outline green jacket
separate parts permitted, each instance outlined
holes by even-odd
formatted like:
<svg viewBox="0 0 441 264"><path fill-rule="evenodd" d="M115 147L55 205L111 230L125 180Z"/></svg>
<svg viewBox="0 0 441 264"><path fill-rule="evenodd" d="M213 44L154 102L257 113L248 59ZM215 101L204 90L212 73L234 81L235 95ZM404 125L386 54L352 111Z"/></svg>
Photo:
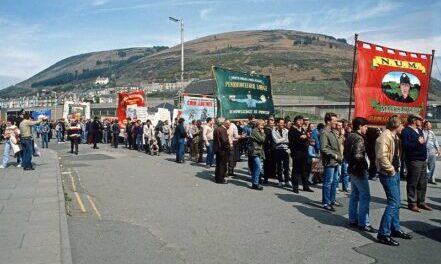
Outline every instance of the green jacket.
<svg viewBox="0 0 441 264"><path fill-rule="evenodd" d="M265 155L264 152L263 147L265 140L265 133L263 132L261 133L258 128L254 128L252 131L251 136L252 145L251 152L251 156L258 156L262 159L265 159Z"/></svg>
<svg viewBox="0 0 441 264"><path fill-rule="evenodd" d="M324 166L335 166L340 164L343 158L341 148L341 144L335 131L327 127L323 129L323 130L320 136L320 144L322 157L322 161Z"/></svg>

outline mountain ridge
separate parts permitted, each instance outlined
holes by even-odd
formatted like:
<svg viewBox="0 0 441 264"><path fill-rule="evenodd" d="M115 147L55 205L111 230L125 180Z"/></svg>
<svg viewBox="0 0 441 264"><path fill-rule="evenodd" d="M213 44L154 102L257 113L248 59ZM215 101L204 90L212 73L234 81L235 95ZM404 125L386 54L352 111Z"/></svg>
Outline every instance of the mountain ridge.
<svg viewBox="0 0 441 264"><path fill-rule="evenodd" d="M320 34L289 30L251 30L214 34L185 42L185 79L198 79L211 78L211 66L214 65L244 71L255 71L261 74L271 75L275 93L295 94L300 92L306 92L311 83L319 81L325 86L335 86L337 95L333 100L342 100L348 97L352 66L353 46L346 43L346 40ZM11 87L0 90L0 97L24 94L32 94L44 89L53 89L57 91L92 89L96 87L93 83L98 76L110 77L110 86L140 86L153 82L175 82L180 80L180 44L173 47L158 46L154 47L140 47L85 53L69 57L58 62L28 79ZM441 98L441 85L437 84L437 88L434 97ZM317 93L323 96L323 91L317 88Z"/></svg>

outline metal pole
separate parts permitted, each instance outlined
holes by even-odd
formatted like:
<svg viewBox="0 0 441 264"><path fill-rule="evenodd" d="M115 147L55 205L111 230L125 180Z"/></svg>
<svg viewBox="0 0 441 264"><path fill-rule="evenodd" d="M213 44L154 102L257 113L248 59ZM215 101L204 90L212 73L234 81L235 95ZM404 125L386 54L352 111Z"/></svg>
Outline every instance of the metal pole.
<svg viewBox="0 0 441 264"><path fill-rule="evenodd" d="M214 100L213 105L213 111L214 115L213 118L215 119L217 116L216 110L217 98L215 88L216 83L214 73L214 65L212 65L211 68L211 73L213 82L212 83L212 91Z"/></svg>
<svg viewBox="0 0 441 264"><path fill-rule="evenodd" d="M435 51L436 50L432 49L432 54L430 67L429 78L427 90L426 103L427 101L428 103L429 88L430 90L431 77L433 65L433 62L435 58ZM426 112L425 114L427 115L427 102L426 104ZM424 117L425 119L425 116Z"/></svg>
<svg viewBox="0 0 441 264"><path fill-rule="evenodd" d="M348 122L351 122L352 104L352 102L354 87L354 83L355 67L355 63L357 46L358 34L355 34L354 46L353 59L353 63L351 81L350 94L349 103L349 107Z"/></svg>
<svg viewBox="0 0 441 264"><path fill-rule="evenodd" d="M180 19L181 31L181 83L180 102L180 106L182 109L182 98L184 91L184 26L183 19Z"/></svg>

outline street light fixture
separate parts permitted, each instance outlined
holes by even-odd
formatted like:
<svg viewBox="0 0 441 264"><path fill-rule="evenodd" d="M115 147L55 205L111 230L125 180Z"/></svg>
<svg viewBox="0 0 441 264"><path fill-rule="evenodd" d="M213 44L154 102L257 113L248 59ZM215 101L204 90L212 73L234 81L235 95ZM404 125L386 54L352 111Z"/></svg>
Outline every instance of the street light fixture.
<svg viewBox="0 0 441 264"><path fill-rule="evenodd" d="M179 104L181 108L182 106L182 98L184 90L184 26L183 19L178 19L173 17L169 17L169 20L176 23L180 22L181 36L181 86L179 100Z"/></svg>

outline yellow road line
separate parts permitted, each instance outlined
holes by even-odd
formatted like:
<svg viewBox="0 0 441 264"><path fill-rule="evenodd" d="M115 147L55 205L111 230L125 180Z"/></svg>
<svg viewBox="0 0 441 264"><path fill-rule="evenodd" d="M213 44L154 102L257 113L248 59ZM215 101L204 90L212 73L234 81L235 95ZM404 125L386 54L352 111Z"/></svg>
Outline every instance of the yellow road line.
<svg viewBox="0 0 441 264"><path fill-rule="evenodd" d="M76 192L74 192L74 194L80 207L80 211L83 213L87 212L86 211L86 210L82 201L78 193Z"/></svg>
<svg viewBox="0 0 441 264"><path fill-rule="evenodd" d="M72 188L73 192L77 192L76 187L73 176L71 175L73 174L69 174L71 180L72 186Z"/></svg>
<svg viewBox="0 0 441 264"><path fill-rule="evenodd" d="M99 220L103 219L101 217L101 215L92 199L88 194L87 197L92 207L99 219Z"/></svg>

